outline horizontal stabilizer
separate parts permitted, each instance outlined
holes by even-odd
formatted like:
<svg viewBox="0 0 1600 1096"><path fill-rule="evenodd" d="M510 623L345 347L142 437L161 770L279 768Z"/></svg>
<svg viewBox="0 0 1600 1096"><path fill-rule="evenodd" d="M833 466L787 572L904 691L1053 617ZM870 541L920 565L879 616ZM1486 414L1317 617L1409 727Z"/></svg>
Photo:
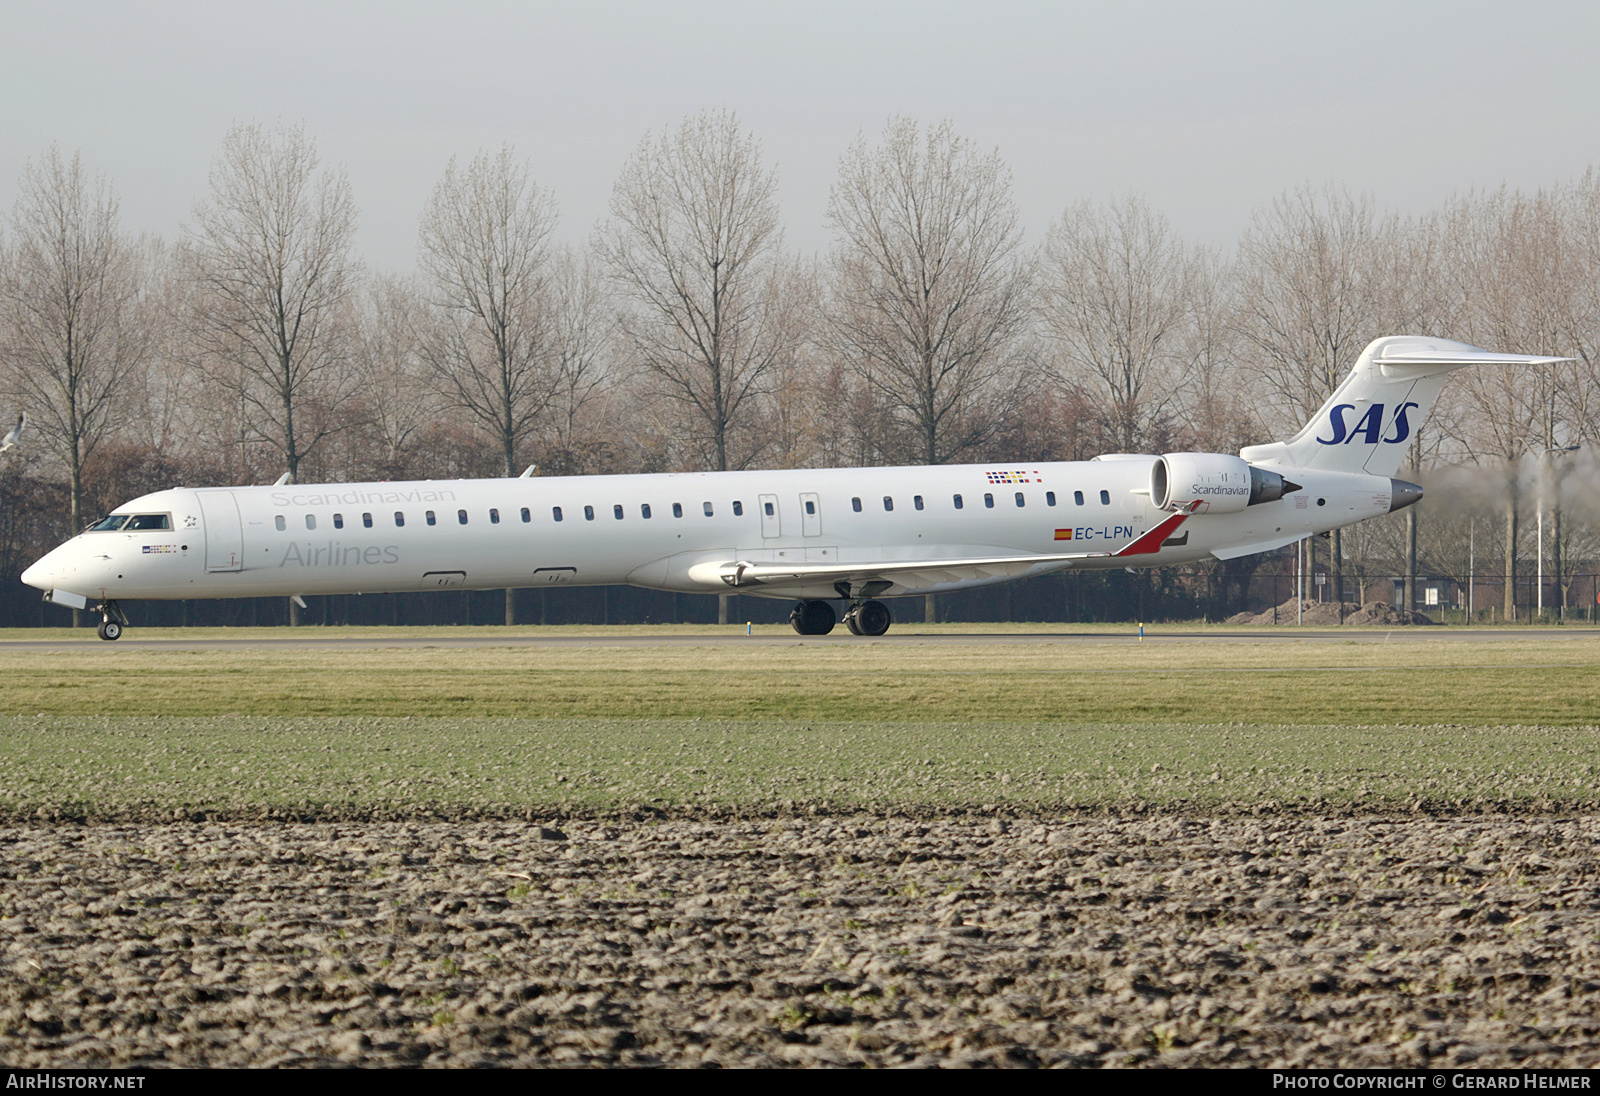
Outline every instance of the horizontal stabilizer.
<svg viewBox="0 0 1600 1096"><path fill-rule="evenodd" d="M1373 361L1386 376L1423 376L1470 366L1501 365L1544 366L1575 360L1568 357L1558 357L1501 353L1443 340L1411 340L1422 345L1410 346L1403 343L1374 356Z"/></svg>
<svg viewBox="0 0 1600 1096"><path fill-rule="evenodd" d="M1290 440L1242 448L1240 457L1251 464L1393 477L1398 471L1412 442L1428 416L1449 372L1460 368L1489 366L1542 367L1570 360L1562 357L1502 353L1448 340L1411 336L1389 336L1370 343L1319 412Z"/></svg>

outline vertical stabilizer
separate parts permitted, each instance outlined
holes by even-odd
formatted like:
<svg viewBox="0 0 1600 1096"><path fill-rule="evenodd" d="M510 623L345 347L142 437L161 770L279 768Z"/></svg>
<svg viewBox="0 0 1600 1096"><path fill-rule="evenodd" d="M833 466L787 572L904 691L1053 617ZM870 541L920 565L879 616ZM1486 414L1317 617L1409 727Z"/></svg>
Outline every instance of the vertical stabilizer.
<svg viewBox="0 0 1600 1096"><path fill-rule="evenodd" d="M1496 353L1455 341L1412 336L1389 336L1372 341L1362 352L1350 372L1317 414L1291 440L1242 448L1239 456L1250 463L1391 476L1399 470L1415 432L1428 416L1449 372L1473 365L1548 365L1571 359Z"/></svg>

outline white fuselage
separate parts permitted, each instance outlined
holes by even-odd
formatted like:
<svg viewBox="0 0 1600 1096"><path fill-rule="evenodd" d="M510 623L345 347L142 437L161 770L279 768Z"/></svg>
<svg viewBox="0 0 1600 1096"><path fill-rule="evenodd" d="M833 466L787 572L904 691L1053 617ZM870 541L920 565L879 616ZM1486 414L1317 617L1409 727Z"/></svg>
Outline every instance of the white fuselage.
<svg viewBox="0 0 1600 1096"><path fill-rule="evenodd" d="M1168 517L1150 503L1151 457L1086 462L471 480L164 490L129 502L117 514L166 515L168 527L85 532L54 550L23 574L25 583L94 600L244 597L624 583L679 592L730 592L711 565L800 563L871 567L893 561L1044 555L1072 550L1113 552ZM943 592L1069 567L1159 566L1203 559L1241 547L1263 550L1388 511L1392 484L1385 476L1288 469L1299 488L1290 495L1231 514L1197 512L1160 552L1131 558L1099 557L1040 563L1004 576L877 583L869 597ZM851 596L834 576L738 589L751 595L802 599Z"/></svg>

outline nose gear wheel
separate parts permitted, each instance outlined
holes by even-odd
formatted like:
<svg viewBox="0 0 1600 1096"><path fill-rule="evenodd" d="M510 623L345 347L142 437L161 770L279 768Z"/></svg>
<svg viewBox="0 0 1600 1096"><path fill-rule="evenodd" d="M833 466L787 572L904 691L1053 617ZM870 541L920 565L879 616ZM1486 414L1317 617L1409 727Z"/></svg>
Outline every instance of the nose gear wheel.
<svg viewBox="0 0 1600 1096"><path fill-rule="evenodd" d="M126 618L115 600L109 600L95 607L95 611L102 613L102 621L97 627L97 634L101 640L114 641L120 637L127 623Z"/></svg>

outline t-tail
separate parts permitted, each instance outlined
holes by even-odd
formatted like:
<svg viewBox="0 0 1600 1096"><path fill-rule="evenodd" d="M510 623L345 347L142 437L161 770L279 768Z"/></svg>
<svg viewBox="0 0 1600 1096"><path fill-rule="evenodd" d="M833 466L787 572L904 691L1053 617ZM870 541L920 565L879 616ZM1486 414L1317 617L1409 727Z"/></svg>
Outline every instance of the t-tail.
<svg viewBox="0 0 1600 1096"><path fill-rule="evenodd" d="M1251 464L1361 473L1391 478L1398 470L1416 433L1425 421L1450 372L1467 366L1494 365L1542 366L1570 360L1566 358L1496 353L1459 342L1415 336L1389 336L1372 341L1363 351L1348 375L1320 410L1292 439L1244 448L1239 455Z"/></svg>

